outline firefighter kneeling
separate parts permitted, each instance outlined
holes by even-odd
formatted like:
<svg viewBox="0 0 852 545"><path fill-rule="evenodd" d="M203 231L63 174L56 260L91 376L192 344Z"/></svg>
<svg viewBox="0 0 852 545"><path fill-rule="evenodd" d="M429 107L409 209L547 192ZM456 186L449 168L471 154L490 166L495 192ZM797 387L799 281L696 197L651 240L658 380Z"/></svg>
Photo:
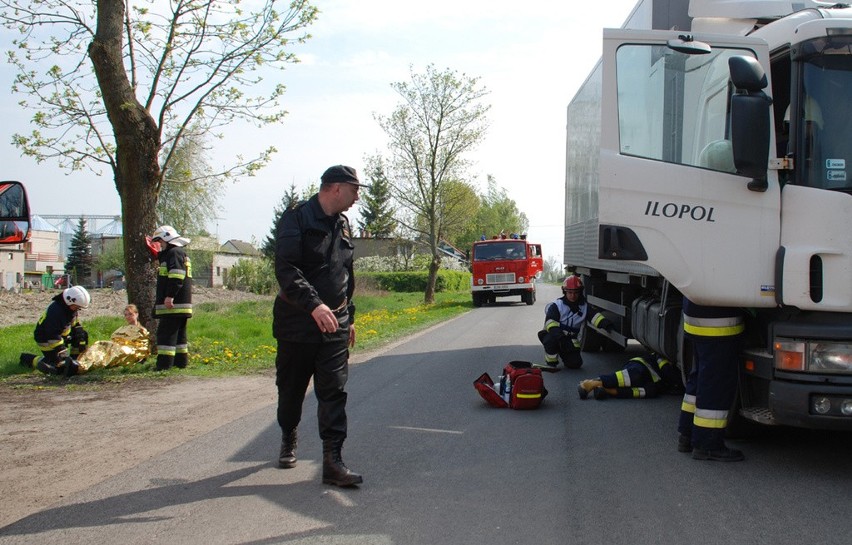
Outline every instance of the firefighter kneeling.
<svg viewBox="0 0 852 545"><path fill-rule="evenodd" d="M86 289L80 286L73 286L56 295L38 322L34 331L34 339L44 355L40 358L33 354L21 353L20 364L29 368L34 367L45 374L70 376L77 373L78 365L74 358L84 351L88 344L88 335L79 322L77 314L79 310L88 308L92 298Z"/></svg>
<svg viewBox="0 0 852 545"><path fill-rule="evenodd" d="M550 368L555 368L561 359L566 368L577 369L581 367L583 362L580 352L580 345L579 334L584 322L588 322L596 327L608 330L613 327L611 322L600 312L591 315L591 308L587 301L583 292L583 284L580 277L573 275L566 278L562 286L563 296L545 307L545 320L544 329L538 332L538 337L545 350L545 362Z"/></svg>

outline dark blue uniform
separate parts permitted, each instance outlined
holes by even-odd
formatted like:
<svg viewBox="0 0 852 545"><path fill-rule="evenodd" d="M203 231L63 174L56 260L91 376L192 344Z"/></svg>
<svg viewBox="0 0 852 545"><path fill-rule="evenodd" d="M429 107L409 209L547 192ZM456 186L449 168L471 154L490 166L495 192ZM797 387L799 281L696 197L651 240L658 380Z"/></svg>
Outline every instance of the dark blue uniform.
<svg viewBox="0 0 852 545"><path fill-rule="evenodd" d="M615 397L630 399L653 398L666 391L681 387L681 379L678 371L673 364L666 359L652 354L645 356L634 357L620 370L610 374L601 375L599 378L604 388L617 390Z"/></svg>
<svg viewBox="0 0 852 545"><path fill-rule="evenodd" d="M580 349L579 334L584 322L588 322L600 328L607 329L611 327L611 322L601 313L591 314L592 310L586 301L585 296L581 295L576 302L568 301L564 296L547 305L545 309L545 320L544 329L538 332L538 337L545 350L545 361L548 365L556 367L560 358L566 368L578 369L583 365Z"/></svg>
<svg viewBox="0 0 852 545"><path fill-rule="evenodd" d="M187 320L192 317L192 277L191 262L183 247L168 244L167 248L158 254L159 263L154 314L159 321L157 331L157 357L156 368L161 371L173 367L184 368L188 364ZM173 298L173 308L167 308L164 303L167 297Z"/></svg>
<svg viewBox="0 0 852 545"><path fill-rule="evenodd" d="M682 438L691 438L691 446L704 452L725 451L724 437L729 413L736 395L737 381L737 365L744 326L744 315L740 309L725 307L710 307L696 304L684 298L683 310L685 336L692 343L694 357L683 400L678 428ZM681 450L688 451L689 447L683 443Z"/></svg>

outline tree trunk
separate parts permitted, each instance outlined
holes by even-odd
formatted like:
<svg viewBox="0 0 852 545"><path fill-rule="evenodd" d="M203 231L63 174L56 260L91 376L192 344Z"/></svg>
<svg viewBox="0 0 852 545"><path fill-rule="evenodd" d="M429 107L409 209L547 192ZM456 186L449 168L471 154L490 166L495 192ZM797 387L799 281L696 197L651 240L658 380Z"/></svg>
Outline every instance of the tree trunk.
<svg viewBox="0 0 852 545"><path fill-rule="evenodd" d="M430 263L427 284L424 296L424 304L430 304L434 303L438 271L440 267L441 260L439 255L433 255Z"/></svg>
<svg viewBox="0 0 852 545"><path fill-rule="evenodd" d="M106 111L113 129L116 147L113 171L115 184L121 200L128 299L139 307L141 321L154 332L153 309L156 274L145 239L156 228L156 207L162 175L159 165L159 156L161 145L160 132L155 120L136 98L123 62L124 0L97 0L97 30L88 50L101 91Z"/></svg>

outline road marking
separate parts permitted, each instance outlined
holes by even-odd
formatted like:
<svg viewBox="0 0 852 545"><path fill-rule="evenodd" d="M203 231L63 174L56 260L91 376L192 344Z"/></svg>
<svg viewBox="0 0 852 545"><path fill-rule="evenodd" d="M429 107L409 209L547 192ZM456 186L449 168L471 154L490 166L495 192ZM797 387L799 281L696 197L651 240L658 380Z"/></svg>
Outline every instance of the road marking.
<svg viewBox="0 0 852 545"><path fill-rule="evenodd" d="M436 433L459 434L459 435L464 433L461 431L449 430L435 429L414 427L400 426L389 426L389 428L394 429L406 430L415 431L422 431Z"/></svg>

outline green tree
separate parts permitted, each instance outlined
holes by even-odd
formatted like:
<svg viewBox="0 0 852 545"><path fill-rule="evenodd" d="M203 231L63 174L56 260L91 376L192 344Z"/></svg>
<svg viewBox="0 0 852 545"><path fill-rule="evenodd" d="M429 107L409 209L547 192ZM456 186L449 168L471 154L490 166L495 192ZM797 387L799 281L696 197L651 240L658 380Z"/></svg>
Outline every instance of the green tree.
<svg viewBox="0 0 852 545"><path fill-rule="evenodd" d="M158 219L157 224L175 226L183 234L202 234L207 232L206 227L216 218L218 210L218 201L223 192L224 177L212 175L212 169L208 164L206 156L207 150L203 142L203 135L189 131L181 140L165 173L156 209Z"/></svg>
<svg viewBox="0 0 852 545"><path fill-rule="evenodd" d="M454 240L454 244L459 248L469 249L474 241L479 240L483 234L489 238L501 232L523 234L527 232L529 225L528 217L523 213L519 211L515 201L509 197L507 191L498 185L495 179L490 174L487 178L487 186L486 193L480 196L480 204L468 228Z"/></svg>
<svg viewBox="0 0 852 545"><path fill-rule="evenodd" d="M102 273L110 270L123 271L125 261L124 259L123 246L120 241L112 241L104 246L103 252L98 255L95 260L95 270Z"/></svg>
<svg viewBox="0 0 852 545"><path fill-rule="evenodd" d="M91 238L86 229L86 220L81 217L76 228L71 240L69 252L65 264L65 273L71 275L72 284L80 284L89 285L91 274L94 264L94 260L92 252L92 243Z"/></svg>
<svg viewBox="0 0 852 545"><path fill-rule="evenodd" d="M303 189L301 195L297 191L295 184L292 182L289 188L282 198L278 205L275 206L273 221L269 235L265 238L260 250L264 257L274 261L275 254L278 222L284 211L304 200L308 200L312 195L318 192L318 186L314 181L307 188Z"/></svg>
<svg viewBox="0 0 852 545"><path fill-rule="evenodd" d="M358 224L359 228L367 232L373 237L389 237L395 233L397 222L394 217L396 211L392 205L392 198L390 185L385 173L385 168L381 156L376 155L365 159L366 165L366 176L367 182L370 186L360 197L360 208L361 218Z"/></svg>
<svg viewBox="0 0 852 545"><path fill-rule="evenodd" d="M89 168L97 172L104 168L110 170L121 202L129 299L138 304L141 316L151 316L155 278L145 238L156 226L156 206L165 177L190 126L196 134L212 134L238 120L260 125L279 122L286 113L279 102L284 90L283 84L266 84L260 70L281 69L298 60L288 49L310 37L304 30L314 21L319 10L306 0L293 0L284 6L273 0L245 1L175 0L168 2L135 2L131 0L1 0L0 20L10 30L21 34L6 55L17 71L12 90L26 96L19 106L33 112L31 134L14 134L13 141L22 152L38 161L53 160L69 170ZM252 158L234 157L218 174L227 177L250 175L266 164L275 149L271 146Z"/></svg>
<svg viewBox="0 0 852 545"><path fill-rule="evenodd" d="M452 183L463 183L468 165L465 155L481 142L487 128L486 116L490 107L480 102L489 92L478 85L480 80L448 69L442 72L430 64L424 73L418 74L411 69L411 81L393 83L392 87L403 100L389 116L374 116L388 137L389 158L386 162L388 176L395 202L401 207L402 216L399 220L402 225L416 235L416 239L428 249L431 259L427 284L423 301L428 304L434 302L435 287L441 260L439 241L446 240L453 221L448 212L457 209L454 199L468 194Z"/></svg>

